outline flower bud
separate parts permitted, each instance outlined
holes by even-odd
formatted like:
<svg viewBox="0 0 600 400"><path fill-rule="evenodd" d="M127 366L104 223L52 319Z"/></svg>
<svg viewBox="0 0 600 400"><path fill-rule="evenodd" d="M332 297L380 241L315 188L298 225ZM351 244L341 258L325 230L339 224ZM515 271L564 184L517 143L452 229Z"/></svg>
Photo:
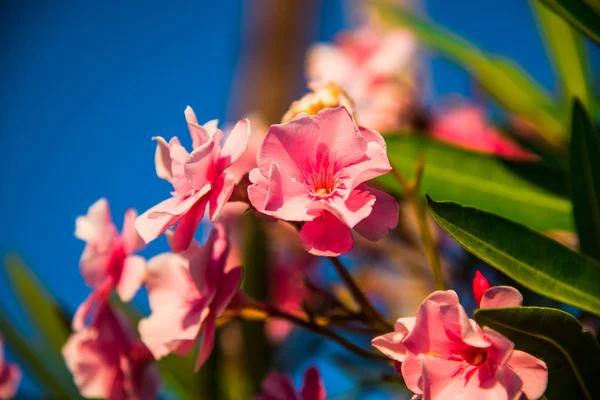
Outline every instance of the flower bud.
<svg viewBox="0 0 600 400"><path fill-rule="evenodd" d="M476 271L472 286L473 294L477 305L479 308L484 292L492 286L488 280L478 271Z"/></svg>

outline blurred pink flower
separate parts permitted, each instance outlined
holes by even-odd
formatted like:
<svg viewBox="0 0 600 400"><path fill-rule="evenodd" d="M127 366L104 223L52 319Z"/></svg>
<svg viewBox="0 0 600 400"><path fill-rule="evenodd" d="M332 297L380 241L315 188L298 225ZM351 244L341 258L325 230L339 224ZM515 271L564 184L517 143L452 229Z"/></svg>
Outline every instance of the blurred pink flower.
<svg viewBox="0 0 600 400"><path fill-rule="evenodd" d="M159 374L151 354L144 344L137 339L135 333L126 317L106 304L101 305L97 316L92 325L71 335L62 350L67 365L82 396L89 398L107 398L112 400L147 399L155 398L159 384Z"/></svg>
<svg viewBox="0 0 600 400"><path fill-rule="evenodd" d="M326 395L325 388L318 370L315 366L307 369L304 375L304 381L300 392L296 391L290 378L284 375L272 372L268 375L262 383L262 393L254 398L257 400L326 400Z"/></svg>
<svg viewBox="0 0 600 400"><path fill-rule="evenodd" d="M194 347L196 341L201 336L200 350L195 365L196 371L206 361L213 349L216 319L225 309L237 291L242 274L242 268L237 266L225 270L229 245L225 230L222 225L216 225L205 245L201 247L195 242L182 254L166 253L156 256L149 261L148 275L146 283L152 314L139 322L140 336L157 360L172 352L182 355L188 354Z"/></svg>
<svg viewBox="0 0 600 400"><path fill-rule="evenodd" d="M517 399L523 394L530 400L541 397L547 385L547 368L544 362L526 353L514 349L514 343L490 328L481 328L472 320L468 318L454 291L436 291L425 299L419 308L416 317L397 319L394 332L374 338L371 343L387 356L401 363L401 371L407 386L413 393L423 395L423 399L478 399L482 398ZM498 286L487 290L484 294L481 306L506 307L520 305L520 295L516 289Z"/></svg>
<svg viewBox="0 0 600 400"><path fill-rule="evenodd" d="M524 150L504 136L486 121L484 111L479 107L472 105L464 105L440 114L434 119L431 131L432 136L442 141L448 142L457 146L487 154L491 154L514 160L536 160L539 158L534 154Z"/></svg>
<svg viewBox="0 0 600 400"><path fill-rule="evenodd" d="M336 256L353 248L352 228L371 241L379 240L398 224L398 206L395 200L388 194L365 185L364 182L389 172L391 168L387 157L385 141L378 133L356 125L345 107L321 110L317 116L300 115L287 123L271 126L261 145L258 155L258 167L250 172L249 200L259 212L284 220L305 222L300 232L302 246L312 254Z"/></svg>
<svg viewBox="0 0 600 400"><path fill-rule="evenodd" d="M361 125L380 131L398 128L408 107L406 86L404 74L416 51L416 42L413 35L408 30L395 30L383 32L372 26L365 26L359 29L339 34L332 45L319 44L312 47L307 58L307 78L312 85L322 85L332 81L341 86L355 103L356 116Z"/></svg>
<svg viewBox="0 0 600 400"><path fill-rule="evenodd" d="M87 242L80 261L81 273L87 285L93 288L93 292L78 308L73 319L73 326L75 330L81 329L85 324L88 318L94 318L94 312L114 289L124 302L130 301L142 285L145 274L145 259L133 254L143 246L143 242L134 229L134 224L137 214L135 210L129 208L125 214L122 232L120 236L113 222L107 200L102 198L90 207L86 216L81 216L76 219L75 237Z"/></svg>
<svg viewBox="0 0 600 400"><path fill-rule="evenodd" d="M476 304L479 306L481 302L483 296L486 290L487 290L492 286L488 280L477 270L474 278L472 282L472 289Z"/></svg>
<svg viewBox="0 0 600 400"><path fill-rule="evenodd" d="M0 336L0 399L8 399L12 398L16 395L18 387L21 381L22 375L21 369L15 364L6 361L4 357L4 349L2 336Z"/></svg>
<svg viewBox="0 0 600 400"><path fill-rule="evenodd" d="M217 128L217 121L212 121L200 127L192 108L186 107L185 114L193 144L193 151L189 154L180 143L177 137L173 137L168 144L162 137L155 137L157 144L155 159L157 176L171 183L175 189L170 198L153 207L137 218L134 226L147 244L166 231L168 227L176 225L172 245L173 251L181 252L189 246L208 204L210 219L214 222L224 204L229 200L235 185L236 177L226 171L246 150L250 129L249 120L241 120L234 126L222 148L221 143L223 132Z"/></svg>

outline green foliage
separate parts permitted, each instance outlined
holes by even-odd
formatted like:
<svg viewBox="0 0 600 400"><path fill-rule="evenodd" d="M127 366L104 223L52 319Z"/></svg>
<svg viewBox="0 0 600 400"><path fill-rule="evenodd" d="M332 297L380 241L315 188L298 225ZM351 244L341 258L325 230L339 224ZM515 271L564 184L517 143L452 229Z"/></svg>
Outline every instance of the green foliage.
<svg viewBox="0 0 600 400"><path fill-rule="evenodd" d="M575 100L573 104L570 151L570 172L572 196L574 206L573 212L579 238L581 251L600 260L600 137L584 107L579 100Z"/></svg>
<svg viewBox="0 0 600 400"><path fill-rule="evenodd" d="M577 319L565 312L555 309L535 307L517 307L516 308L482 309L475 312L475 320L481 325L488 326L504 335L514 342L517 349L527 352L543 360L547 364L549 372L548 379L548 386L545 394L548 399L592 399L600 397L600 382L597 378L597 369L600 364L600 348L597 341L589 331L585 331Z"/></svg>
<svg viewBox="0 0 600 400"><path fill-rule="evenodd" d="M600 7L596 6L597 8L591 7L592 1L589 4L582 0L538 0L545 4L545 5L595 42L600 44L600 15L598 14Z"/></svg>
<svg viewBox="0 0 600 400"><path fill-rule="evenodd" d="M427 201L431 214L441 227L468 251L533 291L559 301L570 304L600 316L600 263L528 228L501 217L473 208L465 207L449 202L435 202L428 197Z"/></svg>
<svg viewBox="0 0 600 400"><path fill-rule="evenodd" d="M458 202L498 214L540 230L553 229L569 230L573 228L570 202L561 172L555 169L534 163L525 163L513 162L475 153L440 143L425 137L400 135L386 138L390 162L408 177L412 177L420 154L424 154L425 162L424 173L421 189L422 193L426 192L438 199ZM399 185L389 174L375 181L388 190L398 192L402 191Z"/></svg>

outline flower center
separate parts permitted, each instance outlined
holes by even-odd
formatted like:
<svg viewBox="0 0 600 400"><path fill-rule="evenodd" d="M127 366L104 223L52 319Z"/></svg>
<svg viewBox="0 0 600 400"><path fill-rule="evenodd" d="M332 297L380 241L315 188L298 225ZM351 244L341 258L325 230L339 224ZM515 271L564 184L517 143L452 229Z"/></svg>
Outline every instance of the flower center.
<svg viewBox="0 0 600 400"><path fill-rule="evenodd" d="M473 366L477 366L481 365L486 362L487 358L487 353L486 349L474 348L467 351L462 354L464 360Z"/></svg>

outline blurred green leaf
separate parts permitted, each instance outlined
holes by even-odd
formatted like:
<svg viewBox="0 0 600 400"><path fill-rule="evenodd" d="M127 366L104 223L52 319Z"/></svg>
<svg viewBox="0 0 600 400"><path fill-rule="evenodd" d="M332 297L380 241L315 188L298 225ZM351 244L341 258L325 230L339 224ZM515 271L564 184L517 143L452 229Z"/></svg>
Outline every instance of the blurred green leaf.
<svg viewBox="0 0 600 400"><path fill-rule="evenodd" d="M574 207L573 212L579 238L581 251L595 258L600 260L600 135L592 122L583 105L576 99L573 104L572 132L571 136L570 151L571 188Z"/></svg>
<svg viewBox="0 0 600 400"><path fill-rule="evenodd" d="M69 326L65 324L62 311L55 300L23 261L16 254L5 257L5 266L11 286L17 297L31 324L37 343L37 356L51 365L52 375L59 380L61 385L74 398L78 398L78 392L73 383L72 375L67 369L63 359L61 349L67 340L70 333Z"/></svg>
<svg viewBox="0 0 600 400"><path fill-rule="evenodd" d="M416 164L420 154L424 153L425 161L424 173L421 189L437 199L454 201L498 214L540 230L556 229L567 230L573 229L571 207L565 182L560 171L535 163L520 163L497 159L491 156L479 154L441 143L423 136L408 136L402 134L386 138L388 154L391 163L409 178L413 176ZM400 192L401 188L389 173L375 181L388 190Z"/></svg>
<svg viewBox="0 0 600 400"><path fill-rule="evenodd" d="M600 397L600 382L597 378L597 370L600 363L600 348L597 341L589 331L585 331L577 319L565 312L556 309L536 307L518 307L514 308L482 309L476 311L474 318L481 325L487 326L499 332L514 342L516 348L531 354L541 359L548 365L548 386L545 394L548 399L592 399Z"/></svg>
<svg viewBox="0 0 600 400"><path fill-rule="evenodd" d="M595 8L590 7L585 1L579 0L539 0L572 25L600 45L600 17Z"/></svg>
<svg viewBox="0 0 600 400"><path fill-rule="evenodd" d="M431 214L441 227L447 232L461 245L471 253L529 289L545 296L577 307L600 316L600 263L526 227L503 218L474 208L465 207L449 202L436 202L427 197L427 201Z"/></svg>
<svg viewBox="0 0 600 400"><path fill-rule="evenodd" d="M68 380L61 380L57 379L55 368L57 368L53 362L48 360L44 360L40 348L33 345L14 328L10 323L8 317L4 312L0 312L0 331L6 343L16 354L20 365L27 370L40 385L44 393L51 398L62 399L77 399L81 398L70 377Z"/></svg>
<svg viewBox="0 0 600 400"><path fill-rule="evenodd" d="M591 105L591 97L589 89L587 66L587 58L585 54L584 44L581 37L577 31L562 18L548 8L538 0L531 0L532 7L535 11L538 23L544 34L546 46L551 56L555 69L559 74L559 78L563 87L563 93L565 97L565 103L569 108L573 98L579 98L587 105Z"/></svg>
<svg viewBox="0 0 600 400"><path fill-rule="evenodd" d="M457 36L421 18L406 8L391 5L386 1L379 1L380 16L391 23L407 27L426 45L443 54L464 68L494 97L505 107L512 112L529 120L541 128L547 140L556 147L560 146L565 133L560 121L552 114L553 101L543 89L528 75L510 61L496 56L485 54L472 44Z"/></svg>

